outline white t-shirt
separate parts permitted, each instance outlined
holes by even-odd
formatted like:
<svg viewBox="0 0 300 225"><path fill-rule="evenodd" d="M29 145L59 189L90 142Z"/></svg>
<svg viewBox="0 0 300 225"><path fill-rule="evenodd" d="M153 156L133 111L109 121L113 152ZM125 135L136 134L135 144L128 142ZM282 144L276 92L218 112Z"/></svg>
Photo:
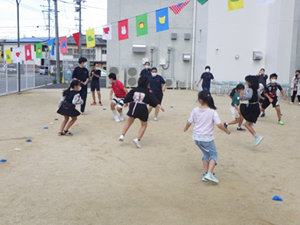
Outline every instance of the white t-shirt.
<svg viewBox="0 0 300 225"><path fill-rule="evenodd" d="M193 140L202 141L210 141L214 140L213 132L215 123L217 125L221 123L220 119L217 113L217 111L209 108L205 109L201 109L197 107L192 110L192 111L188 120L189 123L193 123L194 124L193 133Z"/></svg>

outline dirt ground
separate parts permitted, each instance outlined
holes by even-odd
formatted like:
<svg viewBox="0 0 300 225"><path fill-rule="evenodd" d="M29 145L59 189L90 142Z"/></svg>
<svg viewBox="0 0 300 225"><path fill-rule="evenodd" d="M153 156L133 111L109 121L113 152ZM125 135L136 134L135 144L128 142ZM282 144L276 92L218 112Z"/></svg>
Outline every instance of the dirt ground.
<svg viewBox="0 0 300 225"><path fill-rule="evenodd" d="M178 225L219 224L223 225L246 224L299 224L300 165L299 132L300 107L280 100L285 126L278 125L275 110L270 107L266 112L266 117L258 120L254 130L265 138L257 147L253 147L254 138L247 132L237 131L234 125L228 128L233 132L229 136L215 126L215 140L219 156L218 165L215 169L216 177L221 181L217 185L201 181L203 171L201 159L202 153L191 139L192 129L184 133L183 128L193 108L198 106L196 91L182 90L167 90L163 102L166 112L159 114L159 121L155 122L151 113L147 130L141 142L143 148L137 149L131 140L136 137L140 125L137 120L127 134L123 143L117 141L125 122L115 123L109 107L109 89L101 90L104 106L91 106L91 94L89 93L85 116L80 116L72 129L73 137L57 135L63 117L56 113L57 103L61 96L61 89L37 89L24 92L20 95L14 94L0 97L1 111L0 158L8 161L0 163L1 190L0 199L0 224L46 225L72 225L125 224ZM224 122L232 119L229 111L230 99L226 96L214 96L220 118ZM276 194L282 198L282 202L271 200ZM33 142L25 142L29 138Z"/></svg>

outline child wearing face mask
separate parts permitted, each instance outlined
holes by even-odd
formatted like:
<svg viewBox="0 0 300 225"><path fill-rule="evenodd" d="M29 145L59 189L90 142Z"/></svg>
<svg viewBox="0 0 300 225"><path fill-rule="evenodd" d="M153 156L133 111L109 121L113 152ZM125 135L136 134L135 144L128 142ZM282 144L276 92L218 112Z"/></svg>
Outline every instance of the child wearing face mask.
<svg viewBox="0 0 300 225"><path fill-rule="evenodd" d="M279 104L278 100L277 91L279 89L283 97L284 101L286 101L285 93L284 92L280 84L277 83L277 79L278 75L275 73L274 73L270 75L270 83L268 84L267 85L265 89L265 95L266 97L262 105L262 113L261 117L264 117L265 115L265 110L271 103L275 109L277 113L278 120L278 124L283 125L284 125L283 121L281 119L281 113Z"/></svg>
<svg viewBox="0 0 300 225"><path fill-rule="evenodd" d="M140 72L140 76L151 76L151 71L150 62L146 61L144 64L144 69Z"/></svg>
<svg viewBox="0 0 300 225"><path fill-rule="evenodd" d="M210 66L206 66L205 68L205 72L203 73L202 74L199 80L196 85L198 87L201 81L203 80L202 85L202 90L205 90L210 91L210 84L212 79L214 84L216 83L213 75L210 71L211 70Z"/></svg>
<svg viewBox="0 0 300 225"><path fill-rule="evenodd" d="M60 101L58 105L58 108L57 113L62 115L64 116L64 120L61 125L60 130L58 133L59 136L66 135L72 135L72 134L69 130L69 129L75 122L80 114L80 113L75 107L76 104L83 104L83 100L80 97L81 83L77 80L73 80L71 83L69 88L63 91L63 97ZM71 117L71 121L68 123L70 117Z"/></svg>
<svg viewBox="0 0 300 225"><path fill-rule="evenodd" d="M296 96L297 96L299 103L298 103L300 106L300 83L299 85L300 77L300 70L296 70L295 75L296 76L292 79L291 86L291 100L290 104L294 104L294 103Z"/></svg>
<svg viewBox="0 0 300 225"><path fill-rule="evenodd" d="M154 66L151 70L151 76L148 77L149 79L150 88L158 100L160 105L162 105L161 104L163 97L163 92L165 92L166 87L166 83L162 76L158 75L157 72L157 68L155 67ZM158 120L159 107L155 107L155 114L153 120L156 121ZM149 106L149 114L150 114L153 108L152 106Z"/></svg>

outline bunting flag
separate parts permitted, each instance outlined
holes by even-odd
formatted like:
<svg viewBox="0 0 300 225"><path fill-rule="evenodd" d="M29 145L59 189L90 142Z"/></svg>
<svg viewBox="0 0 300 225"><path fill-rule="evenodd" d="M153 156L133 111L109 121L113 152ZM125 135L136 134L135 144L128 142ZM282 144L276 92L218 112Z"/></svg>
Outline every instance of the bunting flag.
<svg viewBox="0 0 300 225"><path fill-rule="evenodd" d="M42 58L42 43L40 42L41 43L37 43L35 46L36 54L36 58Z"/></svg>
<svg viewBox="0 0 300 225"><path fill-rule="evenodd" d="M68 37L64 36L59 38L60 46L60 53L63 54L69 53L68 52L67 42L67 38Z"/></svg>
<svg viewBox="0 0 300 225"><path fill-rule="evenodd" d="M228 11L238 10L239 9L243 8L243 0L228 0Z"/></svg>
<svg viewBox="0 0 300 225"><path fill-rule="evenodd" d="M31 45L29 44L30 45L26 45L24 46L25 50L25 60L27 61L32 59L31 49Z"/></svg>
<svg viewBox="0 0 300 225"><path fill-rule="evenodd" d="M148 34L148 29L147 14L143 14L143 15L136 16L136 28L137 36L140 36Z"/></svg>
<svg viewBox="0 0 300 225"><path fill-rule="evenodd" d="M77 45L77 46L79 50L79 45L80 33L78 32L76 33L75 34L74 32L73 37Z"/></svg>
<svg viewBox="0 0 300 225"><path fill-rule="evenodd" d="M123 40L128 39L129 35L128 34L128 19L124 19L126 20L119 21L118 24L118 33L119 41Z"/></svg>
<svg viewBox="0 0 300 225"><path fill-rule="evenodd" d="M176 15L178 15L183 8L191 1L189 0L184 2L183 2L176 5L173 5L169 7L174 13Z"/></svg>
<svg viewBox="0 0 300 225"><path fill-rule="evenodd" d="M14 48L14 52L13 50L14 56L14 63L20 63L21 62L20 57L21 51L19 47Z"/></svg>
<svg viewBox="0 0 300 225"><path fill-rule="evenodd" d="M47 41L48 47L48 49L51 55L53 56L54 54L54 40L56 39L52 38L54 39L51 39Z"/></svg>
<svg viewBox="0 0 300 225"><path fill-rule="evenodd" d="M203 5L209 0L196 0L202 5Z"/></svg>
<svg viewBox="0 0 300 225"><path fill-rule="evenodd" d="M156 31L159 32L166 30L170 29L169 28L169 22L168 11L168 7L162 9L156 10Z"/></svg>
<svg viewBox="0 0 300 225"><path fill-rule="evenodd" d="M275 2L275 0L257 0L257 6L260 6L270 4Z"/></svg>
<svg viewBox="0 0 300 225"><path fill-rule="evenodd" d="M12 50L8 49L6 50L5 51L6 59L6 63L7 65L12 63L11 55L11 51Z"/></svg>
<svg viewBox="0 0 300 225"><path fill-rule="evenodd" d="M95 39L94 28L92 29L90 29L86 31L86 42L87 48L90 48L95 47Z"/></svg>
<svg viewBox="0 0 300 225"><path fill-rule="evenodd" d="M0 61L2 61L2 51L0 51Z"/></svg>
<svg viewBox="0 0 300 225"><path fill-rule="evenodd" d="M111 40L112 38L112 30L111 25L106 25L108 26L104 26L103 29L102 39L107 40Z"/></svg>

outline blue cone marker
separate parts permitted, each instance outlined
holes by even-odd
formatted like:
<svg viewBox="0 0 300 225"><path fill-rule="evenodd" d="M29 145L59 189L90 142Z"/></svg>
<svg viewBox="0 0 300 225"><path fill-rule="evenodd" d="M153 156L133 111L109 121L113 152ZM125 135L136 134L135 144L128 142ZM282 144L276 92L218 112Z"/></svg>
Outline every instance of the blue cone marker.
<svg viewBox="0 0 300 225"><path fill-rule="evenodd" d="M5 159L1 159L0 162L7 162L7 160Z"/></svg>
<svg viewBox="0 0 300 225"><path fill-rule="evenodd" d="M44 127L44 129L48 129L48 127Z"/></svg>
<svg viewBox="0 0 300 225"><path fill-rule="evenodd" d="M272 200L279 201L283 201L283 199L277 195L275 195L272 199Z"/></svg>
<svg viewBox="0 0 300 225"><path fill-rule="evenodd" d="M172 108L173 108L173 106L169 107Z"/></svg>
<svg viewBox="0 0 300 225"><path fill-rule="evenodd" d="M106 110L106 108L103 108L103 110Z"/></svg>
<svg viewBox="0 0 300 225"><path fill-rule="evenodd" d="M58 118L55 118L55 120L58 120Z"/></svg>
<svg viewBox="0 0 300 225"><path fill-rule="evenodd" d="M32 142L31 139L27 139L26 142Z"/></svg>

